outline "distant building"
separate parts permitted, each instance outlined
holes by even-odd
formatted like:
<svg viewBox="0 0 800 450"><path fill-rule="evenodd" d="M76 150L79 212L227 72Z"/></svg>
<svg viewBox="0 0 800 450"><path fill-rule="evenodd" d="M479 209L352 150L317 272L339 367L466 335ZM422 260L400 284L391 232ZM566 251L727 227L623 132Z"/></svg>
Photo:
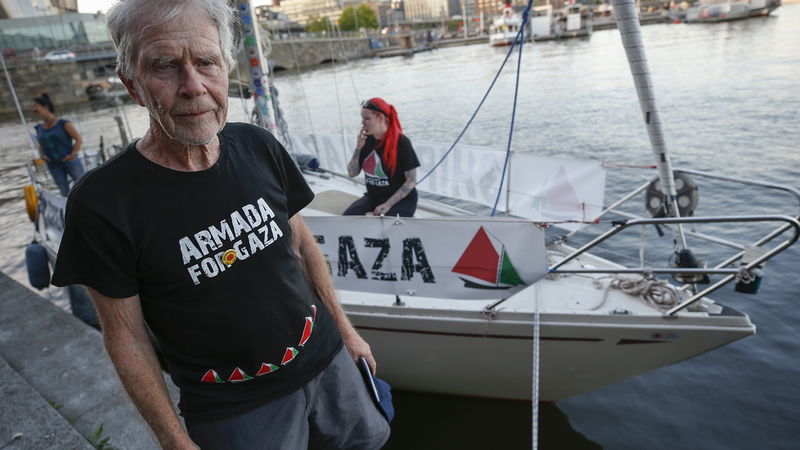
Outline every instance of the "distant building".
<svg viewBox="0 0 800 450"><path fill-rule="evenodd" d="M105 16L92 14L69 13L0 20L0 48L9 48L19 52L33 51L35 49L42 51L53 49L67 48L72 49L101 44L110 44L111 40L106 27Z"/></svg>
<svg viewBox="0 0 800 450"><path fill-rule="evenodd" d="M283 0L277 5L273 5L270 9L275 12L282 13L291 21L305 25L315 18L320 18L327 17L333 23L337 22L341 13L344 8L343 4L344 0Z"/></svg>
<svg viewBox="0 0 800 450"><path fill-rule="evenodd" d="M77 13L77 0L0 0L0 19L12 19L56 14L71 13Z"/></svg>
<svg viewBox="0 0 800 450"><path fill-rule="evenodd" d="M356 9L362 5L366 5L372 9L381 27L387 26L403 19L401 10L403 1L391 0L362 1L357 0L283 0L267 8L274 13L283 13L290 21L306 25L315 18L327 17L333 25L337 23L343 10L348 7Z"/></svg>

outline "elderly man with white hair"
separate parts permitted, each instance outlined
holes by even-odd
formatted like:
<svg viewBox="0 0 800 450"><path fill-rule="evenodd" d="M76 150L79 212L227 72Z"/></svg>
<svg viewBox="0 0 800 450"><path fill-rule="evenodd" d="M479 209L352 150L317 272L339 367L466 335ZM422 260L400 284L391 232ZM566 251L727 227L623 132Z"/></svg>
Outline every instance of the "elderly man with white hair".
<svg viewBox="0 0 800 450"><path fill-rule="evenodd" d="M253 125L226 123L229 69L234 65L232 30L235 14L224 0L129 0L118 3L108 13L108 26L118 52L118 74L134 100L149 111L150 125L146 133L109 162L87 174L71 191L66 210L66 226L53 277L55 285L82 284L88 286L100 318L106 349L130 397L164 448L287 449L318 448L374 449L385 444L390 428L365 389L353 360L363 356L376 371L370 348L350 324L337 299L326 264L299 212L314 196L290 157L270 133ZM184 430L170 400L147 328L157 339L169 373L181 392L179 408L187 426Z"/></svg>

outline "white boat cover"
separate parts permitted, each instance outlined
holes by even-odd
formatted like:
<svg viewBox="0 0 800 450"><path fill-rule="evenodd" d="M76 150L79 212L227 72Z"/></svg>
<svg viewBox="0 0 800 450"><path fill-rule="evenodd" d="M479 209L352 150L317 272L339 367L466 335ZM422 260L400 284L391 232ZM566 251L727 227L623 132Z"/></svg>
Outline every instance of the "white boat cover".
<svg viewBox="0 0 800 450"><path fill-rule="evenodd" d="M569 230L579 228L582 222L592 221L601 211L603 206L606 172L600 161L580 161L538 156L527 153L513 152L510 159L510 168L507 172L503 190L497 203L497 210L539 222L548 222ZM432 174L418 185L419 190L444 196L478 203L490 207L495 205L506 152L483 147L463 145L459 144ZM292 135L292 143L294 152L317 155L323 168L336 173L346 174L346 165L353 151L346 138L339 135L316 135L316 145L313 136ZM420 179L431 170L447 151L449 145L415 140L414 146L421 163L418 175Z"/></svg>
<svg viewBox="0 0 800 450"><path fill-rule="evenodd" d="M412 295L450 299L483 299L504 298L542 278L547 272L543 229L528 221L500 218L450 218L422 219L360 216L306 216L305 221L314 234L330 266L334 283L338 289L400 295Z"/></svg>

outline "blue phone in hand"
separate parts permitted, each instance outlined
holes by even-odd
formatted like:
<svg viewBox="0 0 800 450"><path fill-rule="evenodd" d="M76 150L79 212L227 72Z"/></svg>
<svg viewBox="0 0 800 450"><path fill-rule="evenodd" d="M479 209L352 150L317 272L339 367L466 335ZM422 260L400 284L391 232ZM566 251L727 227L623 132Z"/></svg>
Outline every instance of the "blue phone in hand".
<svg viewBox="0 0 800 450"><path fill-rule="evenodd" d="M362 355L359 359L357 364L368 390L373 400L378 404L380 403L380 399L378 393L370 368L365 358Z"/></svg>

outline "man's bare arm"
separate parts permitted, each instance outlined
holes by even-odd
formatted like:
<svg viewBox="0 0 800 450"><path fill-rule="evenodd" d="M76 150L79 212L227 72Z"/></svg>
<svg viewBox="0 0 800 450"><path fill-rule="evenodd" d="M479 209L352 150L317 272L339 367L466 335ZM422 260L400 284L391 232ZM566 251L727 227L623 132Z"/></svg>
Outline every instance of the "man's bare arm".
<svg viewBox="0 0 800 450"><path fill-rule="evenodd" d="M385 202L377 206L373 212L376 215L384 214L388 211L398 202L404 198L413 190L416 185L417 176L416 173L416 168L404 172L406 180L403 185Z"/></svg>
<svg viewBox="0 0 800 450"><path fill-rule="evenodd" d="M365 357L373 373L376 373L376 364L369 345L358 333L352 325L345 313L337 297L329 271L328 266L319 248L313 235L304 222L301 215L297 213L289 221L293 238L293 249L298 258L305 273L315 291L327 308L331 312L348 350L355 361L361 356Z"/></svg>
<svg viewBox="0 0 800 450"><path fill-rule="evenodd" d="M98 314L103 332L104 345L123 385L140 413L153 431L162 447L166 449L197 449L184 429L172 405L156 354L149 339L145 326L138 295L127 298L110 298L90 288L89 291Z"/></svg>

